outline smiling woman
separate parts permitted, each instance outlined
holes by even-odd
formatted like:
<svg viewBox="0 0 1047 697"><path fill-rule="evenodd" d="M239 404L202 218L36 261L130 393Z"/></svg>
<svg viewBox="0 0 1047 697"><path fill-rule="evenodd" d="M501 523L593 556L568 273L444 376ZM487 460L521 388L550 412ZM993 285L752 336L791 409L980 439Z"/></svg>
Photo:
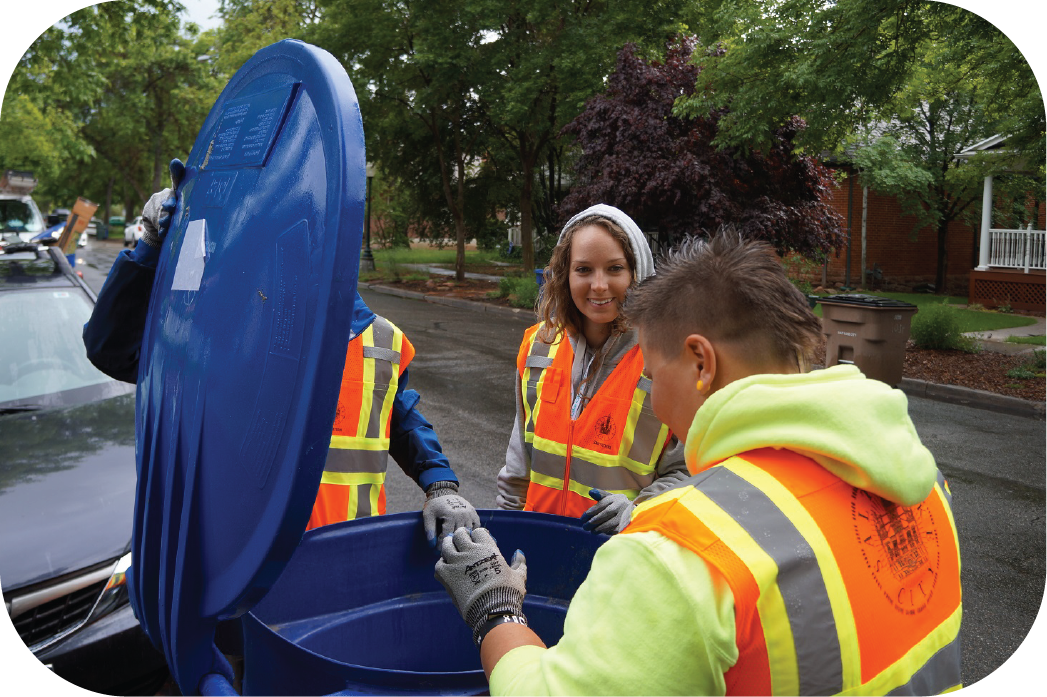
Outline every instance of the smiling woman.
<svg viewBox="0 0 1047 697"><path fill-rule="evenodd" d="M620 311L629 287L653 272L653 257L644 236L630 217L615 207L599 204L574 216L563 229L545 273L545 283L538 313L542 321L525 332L517 362L517 418L506 455L506 465L498 475L498 506L508 509L522 509L583 518L588 529L613 535L627 522L634 502L647 499L687 475L675 436L652 413L649 380L641 375L644 362L635 331L628 327Z"/></svg>

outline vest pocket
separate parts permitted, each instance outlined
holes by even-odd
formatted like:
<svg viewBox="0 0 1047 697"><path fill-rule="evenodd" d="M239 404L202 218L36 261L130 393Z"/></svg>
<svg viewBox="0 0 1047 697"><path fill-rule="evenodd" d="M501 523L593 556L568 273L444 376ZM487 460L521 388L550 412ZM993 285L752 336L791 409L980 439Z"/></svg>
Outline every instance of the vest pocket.
<svg viewBox="0 0 1047 697"><path fill-rule="evenodd" d="M541 391L541 400L548 403L555 403L560 390L560 386L562 378L562 372L560 368L550 367L543 371L543 383Z"/></svg>

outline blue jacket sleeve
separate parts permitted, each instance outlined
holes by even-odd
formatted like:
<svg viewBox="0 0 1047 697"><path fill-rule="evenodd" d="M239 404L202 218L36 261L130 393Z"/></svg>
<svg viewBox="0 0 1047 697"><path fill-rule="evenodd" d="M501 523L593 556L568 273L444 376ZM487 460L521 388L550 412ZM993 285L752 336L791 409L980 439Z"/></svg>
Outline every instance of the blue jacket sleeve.
<svg viewBox="0 0 1047 697"><path fill-rule="evenodd" d="M436 481L458 481L442 449L432 426L416 407L421 397L417 391L406 389L409 371L405 370L399 379L399 383L393 406L389 453L405 473L415 481L423 490Z"/></svg>
<svg viewBox="0 0 1047 697"><path fill-rule="evenodd" d="M89 321L84 325L83 336L87 357L99 370L115 379L131 383L137 382L140 352L159 251L140 243L133 252L125 249L117 257L98 296L97 301Z"/></svg>

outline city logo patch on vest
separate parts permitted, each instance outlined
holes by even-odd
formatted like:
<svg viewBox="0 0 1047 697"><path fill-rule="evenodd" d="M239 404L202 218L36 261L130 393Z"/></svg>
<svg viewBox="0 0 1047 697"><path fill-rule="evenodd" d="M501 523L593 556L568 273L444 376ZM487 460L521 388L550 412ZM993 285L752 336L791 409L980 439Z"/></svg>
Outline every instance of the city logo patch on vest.
<svg viewBox="0 0 1047 697"><path fill-rule="evenodd" d="M896 611L905 614L916 614L924 611L933 597L939 576L940 556L939 540L932 510L922 503L911 507L905 507L855 488L852 493L852 517L855 533L861 545L863 559L877 586L881 588L901 586L895 594L884 591L884 597ZM894 577L895 583L883 583L890 576Z"/></svg>
<svg viewBox="0 0 1047 697"><path fill-rule="evenodd" d="M617 427L612 416L608 414L598 420L594 427L594 439L596 444L610 451L614 449L616 444L615 438L617 431Z"/></svg>

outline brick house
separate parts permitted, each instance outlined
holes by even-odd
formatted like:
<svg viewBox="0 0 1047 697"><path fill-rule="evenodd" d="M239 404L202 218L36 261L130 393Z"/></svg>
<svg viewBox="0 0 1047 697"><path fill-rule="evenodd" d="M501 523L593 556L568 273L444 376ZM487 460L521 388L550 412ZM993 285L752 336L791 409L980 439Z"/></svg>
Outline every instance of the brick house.
<svg viewBox="0 0 1047 697"><path fill-rule="evenodd" d="M936 281L937 237L934 228L924 227L913 236L914 218L903 214L899 202L893 197L862 189L849 164L829 164L848 174L846 180L832 191L829 203L842 217L848 242L837 255L831 255L824 267L809 268L801 275L814 284L832 288L864 288L908 292ZM950 223L947 239L947 266L946 294L968 296L969 302L977 302L989 307L1006 304L1018 309L1045 310L1044 231L1047 226L1046 207L1041 206L1035 230L989 230L987 217L982 215L988 244L984 244L981 230L959 221ZM957 156L961 157L1000 146L1004 139L997 137L978 144ZM864 277L862 227L863 197L865 201ZM987 191L984 203L992 200L991 178L987 178ZM987 259L981 259L982 248L987 251Z"/></svg>
<svg viewBox="0 0 1047 697"><path fill-rule="evenodd" d="M930 227L924 227L913 237L914 218L902 213L900 204L895 198L870 190L864 193L849 165L835 168L849 174L845 182L832 192L830 204L844 220L844 231L848 242L838 254L830 256L826 269L827 284L851 287L877 287L884 290L910 291L921 284L933 284L935 279L937 238L936 231ZM954 295L966 292L969 271L976 259L972 246L975 240L974 230L955 220L950 226L947 242L948 268L946 291ZM866 202L865 264L866 276L862 275L862 232L863 198Z"/></svg>

